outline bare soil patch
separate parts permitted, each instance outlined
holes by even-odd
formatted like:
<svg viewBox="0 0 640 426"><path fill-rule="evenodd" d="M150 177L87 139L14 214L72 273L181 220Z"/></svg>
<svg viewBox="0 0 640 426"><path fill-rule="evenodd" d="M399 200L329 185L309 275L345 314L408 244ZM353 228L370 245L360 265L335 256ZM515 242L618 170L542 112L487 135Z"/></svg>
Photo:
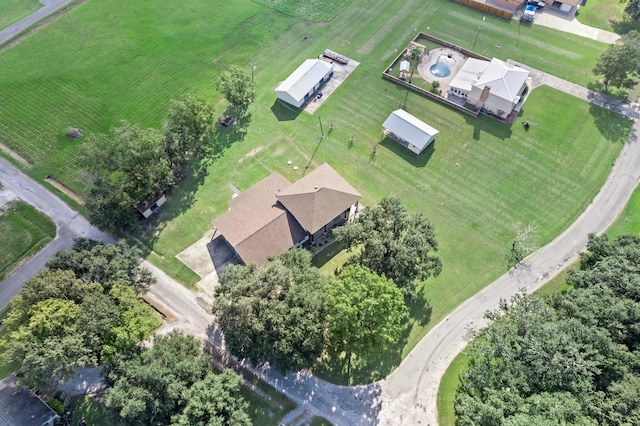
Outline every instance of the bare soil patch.
<svg viewBox="0 0 640 426"><path fill-rule="evenodd" d="M53 178L49 176L45 177L45 181L67 196L72 199L80 205L84 205L84 199L69 188L60 182Z"/></svg>
<svg viewBox="0 0 640 426"><path fill-rule="evenodd" d="M19 163L26 167L31 167L32 165L25 159L18 154L18 153L1 142L0 143L0 150L15 160Z"/></svg>

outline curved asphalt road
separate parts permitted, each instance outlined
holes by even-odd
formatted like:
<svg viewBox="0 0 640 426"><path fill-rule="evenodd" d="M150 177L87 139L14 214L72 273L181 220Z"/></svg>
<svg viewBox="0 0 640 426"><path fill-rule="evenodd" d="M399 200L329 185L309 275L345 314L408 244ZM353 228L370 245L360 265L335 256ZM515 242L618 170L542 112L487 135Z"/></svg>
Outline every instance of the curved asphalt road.
<svg viewBox="0 0 640 426"><path fill-rule="evenodd" d="M86 237L101 241L114 241L113 237L95 228L81 215L68 206L44 187L22 173L5 160L0 157L0 182L2 186L3 197L9 199L16 198L21 199L30 204L53 220L57 227L57 233L55 239L26 262L0 284L0 309L4 308L21 290L26 280L30 279L43 269L49 258L58 251L71 248L74 239L80 237Z"/></svg>

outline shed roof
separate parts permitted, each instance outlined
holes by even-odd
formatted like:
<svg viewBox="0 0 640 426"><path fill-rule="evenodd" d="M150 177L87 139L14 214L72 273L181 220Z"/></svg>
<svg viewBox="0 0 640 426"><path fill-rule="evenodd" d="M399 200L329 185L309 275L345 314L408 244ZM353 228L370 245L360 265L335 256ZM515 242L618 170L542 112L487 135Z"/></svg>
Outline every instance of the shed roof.
<svg viewBox="0 0 640 426"><path fill-rule="evenodd" d="M313 171L277 194L277 199L288 209L307 231L313 234L350 207L360 200L361 196L348 182L326 163L324 163Z"/></svg>
<svg viewBox="0 0 640 426"><path fill-rule="evenodd" d="M421 150L424 149L439 132L439 131L410 114L401 109L392 112L383 124L383 128L391 132L406 141L417 147Z"/></svg>
<svg viewBox="0 0 640 426"><path fill-rule="evenodd" d="M318 59L307 59L286 79L275 88L276 92L285 92L297 101L302 101L307 93L311 91L318 82L322 80L325 75L333 69L333 65Z"/></svg>
<svg viewBox="0 0 640 426"><path fill-rule="evenodd" d="M528 70L514 66L496 58L493 58L478 80L472 85L482 90L486 85L491 87L490 94L509 101L514 102L519 94L520 90L525 83L530 74Z"/></svg>

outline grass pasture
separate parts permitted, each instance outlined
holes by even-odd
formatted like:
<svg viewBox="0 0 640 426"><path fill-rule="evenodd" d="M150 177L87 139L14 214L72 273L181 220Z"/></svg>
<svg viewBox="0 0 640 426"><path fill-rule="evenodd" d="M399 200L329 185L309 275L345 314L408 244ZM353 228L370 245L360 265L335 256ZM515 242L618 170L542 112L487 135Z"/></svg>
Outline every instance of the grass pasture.
<svg viewBox="0 0 640 426"><path fill-rule="evenodd" d="M230 135L232 144L210 165L207 176L188 177L176 188L143 240L154 251L150 258L192 285L196 278L179 266L174 256L202 237L216 216L227 210L231 184L243 190L275 170L293 182L301 177L313 154L312 168L327 161L363 195L363 203L370 206L389 193L398 195L412 212L423 212L435 225L444 265L442 276L424 283L421 300L412 306L412 319L399 344L346 379L338 366L330 366L322 373L332 381L361 383L381 378L394 368L433 324L504 271L515 223L534 224L539 228L538 245L545 244L570 224L593 198L604 181L629 132L630 123L616 115L545 87L533 90L516 124L525 119L533 125L527 133L519 124L505 125L486 117L470 118L382 79L381 71L419 30L470 49L483 13L448 0L376 1L319 1L307 4L346 5L326 22L312 22L299 10L290 15L249 0L233 0L220 4L199 0L185 3L111 0L89 1L0 55L0 95L4 108L0 118L0 139L35 164L27 172L39 179L48 173L80 193L84 188L76 151L81 141L68 141L63 134L69 125L84 127L86 133L104 132L122 118L145 126L159 127L170 100L187 91L219 99L214 87L215 77L227 64L256 65L255 80L257 94L246 134ZM488 16L475 47L479 54L517 60L586 86L596 79L589 72L606 45L549 29ZM305 59L319 55L327 47L362 63L313 115L291 111L275 101L273 88ZM400 106L441 131L433 148L416 157L388 139L381 140L381 124L390 112ZM335 128L320 144L319 116ZM217 108L221 115L227 105L219 101ZM299 171L286 164L290 159Z"/></svg>
<svg viewBox="0 0 640 426"><path fill-rule="evenodd" d="M42 4L37 0L0 0L0 30L1 30L9 26L42 7Z"/></svg>
<svg viewBox="0 0 640 426"><path fill-rule="evenodd" d="M55 237L56 231L56 226L49 218L43 215L29 205L21 201L15 201L0 207L0 239L1 243L0 248L0 281L24 259L34 254Z"/></svg>
<svg viewBox="0 0 640 426"><path fill-rule="evenodd" d="M83 127L85 134L104 132L123 119L145 126L160 127L171 99L189 91L217 99L214 84L219 71L231 64L245 65L250 72L250 62L256 63L256 90L265 94L263 107L270 106L273 99L272 87L287 76L303 58L312 57L329 47L356 58L368 72L378 74L395 54L420 29L465 47L470 47L476 35L481 12L447 0L434 0L425 5L417 0L406 2L379 2L373 7L368 1L318 0L311 2L282 2L234 0L218 4L202 0L191 1L187 6L178 2L164 2L160 8L154 1L105 0L88 2L71 10L25 40L0 53L0 97L3 101L3 112L0 116L0 140L34 164L29 173L40 180L48 174L81 194L86 188L76 153L82 141L70 141L64 134L69 126ZM584 85L593 80L590 71L597 57L605 48L604 44L541 27L521 27L519 23L488 16L475 48L482 55L516 59ZM335 16L331 22L313 22L314 17L322 20ZM376 92L372 91L368 100L374 101ZM259 57L269 58L265 64Z"/></svg>

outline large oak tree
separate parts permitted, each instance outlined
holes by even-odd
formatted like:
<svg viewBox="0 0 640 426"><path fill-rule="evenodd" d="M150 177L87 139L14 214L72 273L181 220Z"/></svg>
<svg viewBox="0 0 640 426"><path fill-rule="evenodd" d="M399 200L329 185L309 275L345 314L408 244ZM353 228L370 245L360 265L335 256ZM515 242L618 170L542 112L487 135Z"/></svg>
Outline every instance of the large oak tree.
<svg viewBox="0 0 640 426"><path fill-rule="evenodd" d="M434 253L439 249L434 228L427 218L421 214L410 215L397 197L389 196L382 199L378 206L365 209L356 220L334 230L336 239L344 243L349 250L361 246L360 253L353 256L350 262L362 265L379 275L389 278L399 287L412 292L417 281L439 275L442 269L441 259Z"/></svg>
<svg viewBox="0 0 640 426"><path fill-rule="evenodd" d="M392 281L376 274L364 267L356 265L344 267L339 276L325 285L329 342L332 349L337 353L346 352L346 362L350 364L352 354L365 358L385 350L389 345L397 342L408 314L402 291L398 289Z"/></svg>
<svg viewBox="0 0 640 426"><path fill-rule="evenodd" d="M325 318L326 314L323 289L327 278L310 264L310 256L305 250L295 249L287 252L262 267L234 265L228 267L220 278L220 283L216 290L213 311L224 334L226 343L233 354L241 358L248 358L257 363L267 361L274 363L282 370L299 369L312 366L324 349Z"/></svg>
<svg viewBox="0 0 640 426"><path fill-rule="evenodd" d="M221 374L215 374L208 358L202 353L201 344L194 338L174 331L166 336L156 337L151 348L136 346L128 352L120 354L111 360L103 373L108 385L104 398L106 406L114 410L119 418L129 424L158 426L171 425L228 425L249 426L251 422L246 412L247 406L239 392L243 379L230 370L226 370Z"/></svg>

